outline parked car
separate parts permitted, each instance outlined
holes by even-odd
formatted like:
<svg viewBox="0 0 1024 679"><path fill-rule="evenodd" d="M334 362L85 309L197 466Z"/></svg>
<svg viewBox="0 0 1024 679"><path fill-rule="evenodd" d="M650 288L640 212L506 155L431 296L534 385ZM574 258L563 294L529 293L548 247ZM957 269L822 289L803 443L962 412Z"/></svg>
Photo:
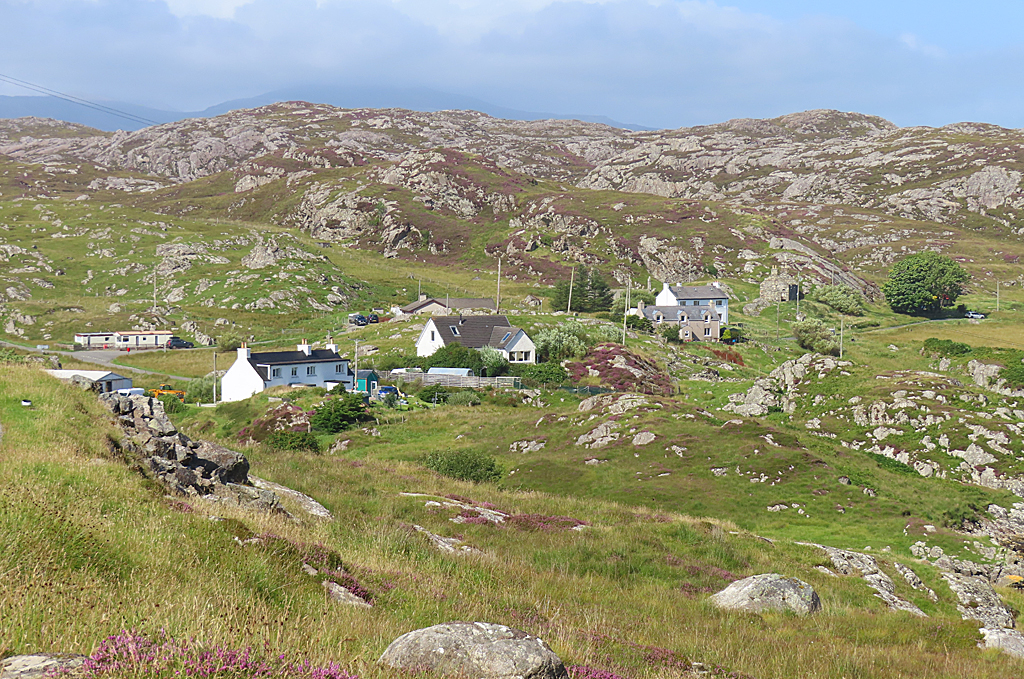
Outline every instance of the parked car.
<svg viewBox="0 0 1024 679"><path fill-rule="evenodd" d="M348 318L350 324L358 326L363 326L367 325L368 321L366 317L358 313L350 314Z"/></svg>
<svg viewBox="0 0 1024 679"><path fill-rule="evenodd" d="M972 319L984 319L985 315L975 311L969 311L965 313L965 318Z"/></svg>
<svg viewBox="0 0 1024 679"><path fill-rule="evenodd" d="M376 313L372 313L367 316L367 319L368 323L379 323L379 318L377 314Z"/></svg>
<svg viewBox="0 0 1024 679"><path fill-rule="evenodd" d="M183 340L179 337L172 336L165 344L166 348L171 349L176 349L180 348L185 349L190 349L195 347L193 342Z"/></svg>

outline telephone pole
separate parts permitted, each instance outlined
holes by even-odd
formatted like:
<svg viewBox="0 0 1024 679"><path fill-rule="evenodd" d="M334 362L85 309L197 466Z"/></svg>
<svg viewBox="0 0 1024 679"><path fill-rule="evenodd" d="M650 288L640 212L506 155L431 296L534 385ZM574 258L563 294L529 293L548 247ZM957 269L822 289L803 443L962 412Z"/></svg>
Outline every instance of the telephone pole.
<svg viewBox="0 0 1024 679"><path fill-rule="evenodd" d="M574 280L574 273L575 267L572 267L571 271L570 286L567 307L567 313L571 313L571 305L573 288Z"/></svg>
<svg viewBox="0 0 1024 679"><path fill-rule="evenodd" d="M622 334L622 344L626 346L626 321L630 305L629 301L630 297L631 279L628 279L627 285L624 296L624 308Z"/></svg>
<svg viewBox="0 0 1024 679"><path fill-rule="evenodd" d="M498 266L497 289L496 308L496 312L500 313L500 302L501 300L500 295L501 273L501 257L499 254L498 261Z"/></svg>

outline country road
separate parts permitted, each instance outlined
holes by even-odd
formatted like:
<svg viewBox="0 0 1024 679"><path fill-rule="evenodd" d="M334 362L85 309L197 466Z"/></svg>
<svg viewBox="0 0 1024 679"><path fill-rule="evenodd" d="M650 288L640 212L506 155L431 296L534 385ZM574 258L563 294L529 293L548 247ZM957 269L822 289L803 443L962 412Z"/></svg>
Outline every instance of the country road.
<svg viewBox="0 0 1024 679"><path fill-rule="evenodd" d="M174 380L188 381L194 378L169 374L157 371L153 371L114 363L113 360L126 354L117 350L104 350L68 351L49 350L48 354L57 354L73 358L77 360L110 368L114 371L128 371L140 374L165 375ZM30 347L0 340L0 345L6 346L18 349L29 349Z"/></svg>

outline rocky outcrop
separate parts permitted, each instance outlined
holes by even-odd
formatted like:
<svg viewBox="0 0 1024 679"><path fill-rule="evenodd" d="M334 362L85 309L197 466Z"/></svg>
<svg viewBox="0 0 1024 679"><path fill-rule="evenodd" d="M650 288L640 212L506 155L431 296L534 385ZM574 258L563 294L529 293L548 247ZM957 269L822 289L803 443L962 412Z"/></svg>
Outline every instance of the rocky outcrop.
<svg viewBox="0 0 1024 679"><path fill-rule="evenodd" d="M84 665L86 657L78 655L33 654L7 657L0 662L0 679L42 679L46 677L63 676L74 676Z"/></svg>
<svg viewBox="0 0 1024 679"><path fill-rule="evenodd" d="M421 672L425 671L451 677L482 677L488 679L566 679L567 673L562 662L544 641L523 631L501 625L479 622L452 622L413 631L403 635L390 644L378 662L399 670Z"/></svg>
<svg viewBox="0 0 1024 679"><path fill-rule="evenodd" d="M1015 630L1003 628L991 628L985 627L980 630L983 636L983 640L978 645L982 648L996 648L1013 657L1018 658L1024 658L1024 634Z"/></svg>
<svg viewBox="0 0 1024 679"><path fill-rule="evenodd" d="M809 584L796 578L792 578L773 573L750 576L732 583L722 591L712 595L711 600L714 605L725 610L757 613L765 611L793 612L799 615L806 615L818 611L821 606L819 597Z"/></svg>
<svg viewBox="0 0 1024 679"><path fill-rule="evenodd" d="M792 414L795 410L795 398L799 393L799 387L806 380L815 377L822 379L834 371L852 366L852 362L839 360L832 357L813 353L808 353L782 364L776 368L765 378L760 378L744 393L733 394L728 397L730 402L722 409L743 416L762 416L767 414L771 408L779 408L785 412Z"/></svg>
<svg viewBox="0 0 1024 679"><path fill-rule="evenodd" d="M983 628L1012 628L1016 625L1013 615L1003 603L987 580L956 573L946 573L941 574L959 600L957 608L964 620L975 620L982 623Z"/></svg>
<svg viewBox="0 0 1024 679"><path fill-rule="evenodd" d="M172 493L227 503L265 511L287 513L281 506L279 498L273 491L254 487L248 479L249 462L242 454L211 442L193 440L178 431L165 413L163 404L159 400L143 396L121 396L115 393L100 394L100 399L112 412L126 435L125 446L139 456L144 469L150 473Z"/></svg>
<svg viewBox="0 0 1024 679"><path fill-rule="evenodd" d="M895 585L891 578L880 569L874 556L811 543L798 543L816 547L826 552L837 572L843 575L860 575L869 586L876 591L875 596L879 598L892 610L901 610L920 617L928 617L916 606L895 594ZM906 578L910 583L911 575L919 586L927 589L913 571L907 569Z"/></svg>

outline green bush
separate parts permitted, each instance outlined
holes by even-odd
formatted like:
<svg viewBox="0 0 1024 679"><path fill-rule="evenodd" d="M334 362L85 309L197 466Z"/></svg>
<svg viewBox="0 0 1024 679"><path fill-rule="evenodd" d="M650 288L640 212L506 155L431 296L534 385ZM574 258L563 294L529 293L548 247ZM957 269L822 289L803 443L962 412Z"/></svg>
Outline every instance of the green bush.
<svg viewBox="0 0 1024 679"><path fill-rule="evenodd" d="M654 331L653 323L645 317L630 315L626 317L626 326L631 329L647 333L653 333Z"/></svg>
<svg viewBox="0 0 1024 679"><path fill-rule="evenodd" d="M999 377L1006 380L1011 389L1019 389L1024 388L1024 363L1021 362L1024 360L1024 353L1020 352L1014 352L1008 362L1008 364L999 371Z"/></svg>
<svg viewBox="0 0 1024 679"><path fill-rule="evenodd" d="M497 481L503 477L504 471L494 458L481 452L468 450L455 451L450 450L435 451L428 454L424 461L425 466L441 475L456 479L476 482Z"/></svg>
<svg viewBox="0 0 1024 679"><path fill-rule="evenodd" d="M417 395L419 399L427 403L433 403L442 404L446 402L451 392L449 389L441 385L431 385L421 389Z"/></svg>
<svg viewBox="0 0 1024 679"><path fill-rule="evenodd" d="M465 347L456 341L436 349L432 355L427 358L430 367L461 368L472 369L475 375L480 375L485 364L484 358L479 351Z"/></svg>
<svg viewBox="0 0 1024 679"><path fill-rule="evenodd" d="M222 393L220 377L216 377L211 374L203 377L190 380L186 388L186 402L198 402L209 403L213 401L214 391L214 386L216 383L216 392L219 400Z"/></svg>
<svg viewBox="0 0 1024 679"><path fill-rule="evenodd" d="M798 343L802 348L823 354L840 355L839 339L828 325L818 320L812 319L792 324L792 331Z"/></svg>
<svg viewBox="0 0 1024 679"><path fill-rule="evenodd" d="M485 372L480 373L490 377L494 377L506 375L509 372L510 364L501 351L493 347L485 346L478 350Z"/></svg>
<svg viewBox="0 0 1024 679"><path fill-rule="evenodd" d="M366 421L372 419L360 394L350 393L326 401L314 409L314 414L309 418L312 426L329 433L339 433L362 421Z"/></svg>
<svg viewBox="0 0 1024 679"><path fill-rule="evenodd" d="M4 348L0 347L0 363L22 363L25 361L25 357L17 353L12 348Z"/></svg>
<svg viewBox="0 0 1024 679"><path fill-rule="evenodd" d="M971 353L972 347L968 344L956 342L951 340L932 338L927 338L924 342L924 350L929 353L945 356L962 356Z"/></svg>
<svg viewBox="0 0 1024 679"><path fill-rule="evenodd" d="M525 386L533 388L539 385L551 385L564 383L568 378L566 370L558 363L547 362L534 364L517 364L512 367L511 372L513 376L521 377Z"/></svg>
<svg viewBox="0 0 1024 679"><path fill-rule="evenodd" d="M673 323L666 323L661 324L660 332L661 336L670 343L681 343L682 341L679 335L679 326Z"/></svg>
<svg viewBox="0 0 1024 679"><path fill-rule="evenodd" d="M222 353L235 351L241 347L243 340L238 334L233 331L228 331L217 338L217 351Z"/></svg>
<svg viewBox="0 0 1024 679"><path fill-rule="evenodd" d="M275 449L281 450L304 451L317 453L321 452L321 447L319 441L315 435L309 432L295 431L275 431L268 436L264 442L269 446Z"/></svg>
<svg viewBox="0 0 1024 679"><path fill-rule="evenodd" d="M164 406L165 413L170 414L175 414L184 412L188 409L183 402L175 396L169 395L164 395L159 398L159 400Z"/></svg>
<svg viewBox="0 0 1024 679"><path fill-rule="evenodd" d="M481 402L480 396L472 391L466 390L468 391L460 391L449 395L446 402L449 406L472 406L479 405Z"/></svg>
<svg viewBox="0 0 1024 679"><path fill-rule="evenodd" d="M824 285L814 289L809 297L813 300L822 303L843 314L858 316L863 315L865 310L862 297L859 292L846 285Z"/></svg>

